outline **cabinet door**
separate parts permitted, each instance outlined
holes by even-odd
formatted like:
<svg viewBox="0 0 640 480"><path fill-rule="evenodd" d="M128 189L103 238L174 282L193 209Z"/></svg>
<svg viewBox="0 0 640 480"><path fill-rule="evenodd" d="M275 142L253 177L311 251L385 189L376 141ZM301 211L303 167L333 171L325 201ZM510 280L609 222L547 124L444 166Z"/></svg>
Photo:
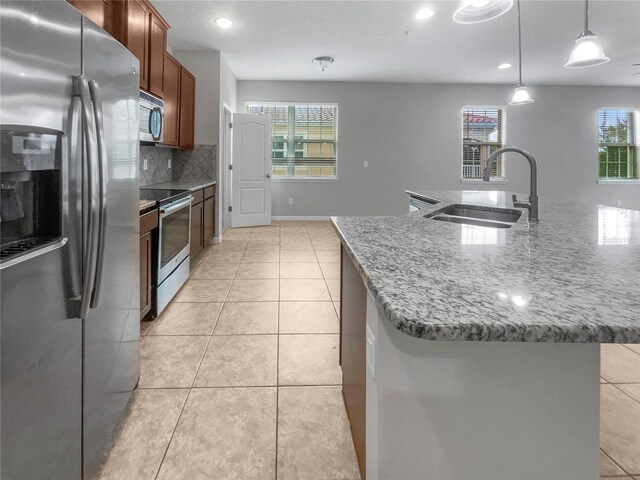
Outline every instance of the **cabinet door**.
<svg viewBox="0 0 640 480"><path fill-rule="evenodd" d="M83 13L87 17L106 31L112 34L112 17L113 13L112 6L112 0L66 0L72 5Z"/></svg>
<svg viewBox="0 0 640 480"><path fill-rule="evenodd" d="M195 102L195 77L183 67L181 69L180 92L180 115L179 138L179 146L183 148L190 149L194 148L194 124Z"/></svg>
<svg viewBox="0 0 640 480"><path fill-rule="evenodd" d="M151 309L152 283L152 263L153 259L152 254L152 233L149 232L140 237L140 318L142 319Z"/></svg>
<svg viewBox="0 0 640 480"><path fill-rule="evenodd" d="M167 53L165 54L164 75L164 114L163 137L163 143L172 146L178 146L179 136L179 105L180 83L180 65L174 57Z"/></svg>
<svg viewBox="0 0 640 480"><path fill-rule="evenodd" d="M166 49L167 33L167 27L163 21L155 14L151 12L150 19L149 62L148 68L149 74L149 91L153 94L161 98L163 97L164 63Z"/></svg>
<svg viewBox="0 0 640 480"><path fill-rule="evenodd" d="M204 205L203 212L203 231L204 245L205 247L214 236L215 205L215 197L212 197L205 200L203 204Z"/></svg>
<svg viewBox="0 0 640 480"><path fill-rule="evenodd" d="M150 16L148 7L143 1L137 0L129 0L127 4L126 48L137 57L140 63L139 76L140 74L140 87L146 90L148 87L148 53L149 47L148 37Z"/></svg>
<svg viewBox="0 0 640 480"><path fill-rule="evenodd" d="M192 206L191 213L191 228L190 251L192 257L200 253L203 249L203 238L202 234L203 218L203 203L199 203Z"/></svg>

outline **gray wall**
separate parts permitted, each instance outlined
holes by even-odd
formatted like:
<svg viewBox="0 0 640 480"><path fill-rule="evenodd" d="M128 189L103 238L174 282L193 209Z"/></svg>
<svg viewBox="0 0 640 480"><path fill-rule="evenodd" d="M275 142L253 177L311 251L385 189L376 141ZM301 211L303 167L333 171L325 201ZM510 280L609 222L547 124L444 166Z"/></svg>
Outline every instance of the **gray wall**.
<svg viewBox="0 0 640 480"><path fill-rule="evenodd" d="M506 105L512 86L444 85L324 82L284 82L238 81L237 111L243 111L246 101L338 102L339 106L338 182L273 181L273 216L373 215L396 214L408 210L404 189L491 189L528 192L528 166L524 159L510 156L506 159L508 183L504 184L461 184L461 108L466 105ZM539 193L542 198L573 199L616 206L618 200L625 207L640 209L640 185L597 185L597 134L596 111L601 106L640 107L640 88L538 86L531 89L536 103L522 106L507 107L507 145L526 148L537 158L539 166ZM294 198L294 206L288 206L288 198ZM363 168L363 160L368 160L369 168Z"/></svg>

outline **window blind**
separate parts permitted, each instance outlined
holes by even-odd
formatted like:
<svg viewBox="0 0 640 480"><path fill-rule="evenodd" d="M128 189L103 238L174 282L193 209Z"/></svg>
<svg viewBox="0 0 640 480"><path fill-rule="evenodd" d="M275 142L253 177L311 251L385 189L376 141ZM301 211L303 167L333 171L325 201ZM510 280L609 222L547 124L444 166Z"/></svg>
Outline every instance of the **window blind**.
<svg viewBox="0 0 640 480"><path fill-rule="evenodd" d="M274 176L313 177L335 177L337 173L337 105L323 104L313 104L251 103L247 105L247 113L258 115L269 115L272 120L272 168Z"/></svg>
<svg viewBox="0 0 640 480"><path fill-rule="evenodd" d="M481 179L489 157L493 152L503 147L505 142L504 111L498 108L480 107L464 107L463 112L462 124L463 128L463 178L472 179ZM505 178L502 156L494 164L492 171L492 177Z"/></svg>
<svg viewBox="0 0 640 480"><path fill-rule="evenodd" d="M597 113L598 131L598 145L599 177L606 179L631 179L638 178L638 142L635 123L639 112L630 109L600 108Z"/></svg>

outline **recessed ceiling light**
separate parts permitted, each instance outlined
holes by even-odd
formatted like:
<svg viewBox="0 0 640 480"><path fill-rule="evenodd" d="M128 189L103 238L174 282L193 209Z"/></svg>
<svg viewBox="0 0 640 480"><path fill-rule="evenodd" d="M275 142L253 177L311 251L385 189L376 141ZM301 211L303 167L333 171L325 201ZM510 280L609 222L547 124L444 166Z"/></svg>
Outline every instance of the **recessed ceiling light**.
<svg viewBox="0 0 640 480"><path fill-rule="evenodd" d="M224 29L228 29L233 25L233 21L225 17L221 17L217 19L216 18L216 23L220 28Z"/></svg>
<svg viewBox="0 0 640 480"><path fill-rule="evenodd" d="M501 69L508 69L512 67L512 65L508 63L505 63L501 64L496 68Z"/></svg>
<svg viewBox="0 0 640 480"><path fill-rule="evenodd" d="M421 9L416 13L415 18L419 20L424 20L430 18L434 15L435 12L430 8L426 7Z"/></svg>

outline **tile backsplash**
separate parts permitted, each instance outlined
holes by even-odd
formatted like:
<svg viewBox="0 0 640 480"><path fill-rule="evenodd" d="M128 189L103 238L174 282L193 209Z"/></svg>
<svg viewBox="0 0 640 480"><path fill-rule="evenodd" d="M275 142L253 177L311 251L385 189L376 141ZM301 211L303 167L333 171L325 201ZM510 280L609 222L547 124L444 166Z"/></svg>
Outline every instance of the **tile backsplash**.
<svg viewBox="0 0 640 480"><path fill-rule="evenodd" d="M199 180L212 180L216 178L217 166L217 145L195 145L193 150L172 149L168 147L140 146L140 185L142 186L170 181ZM144 169L144 162L147 158L147 170ZM171 162L171 168L169 168L169 158Z"/></svg>

